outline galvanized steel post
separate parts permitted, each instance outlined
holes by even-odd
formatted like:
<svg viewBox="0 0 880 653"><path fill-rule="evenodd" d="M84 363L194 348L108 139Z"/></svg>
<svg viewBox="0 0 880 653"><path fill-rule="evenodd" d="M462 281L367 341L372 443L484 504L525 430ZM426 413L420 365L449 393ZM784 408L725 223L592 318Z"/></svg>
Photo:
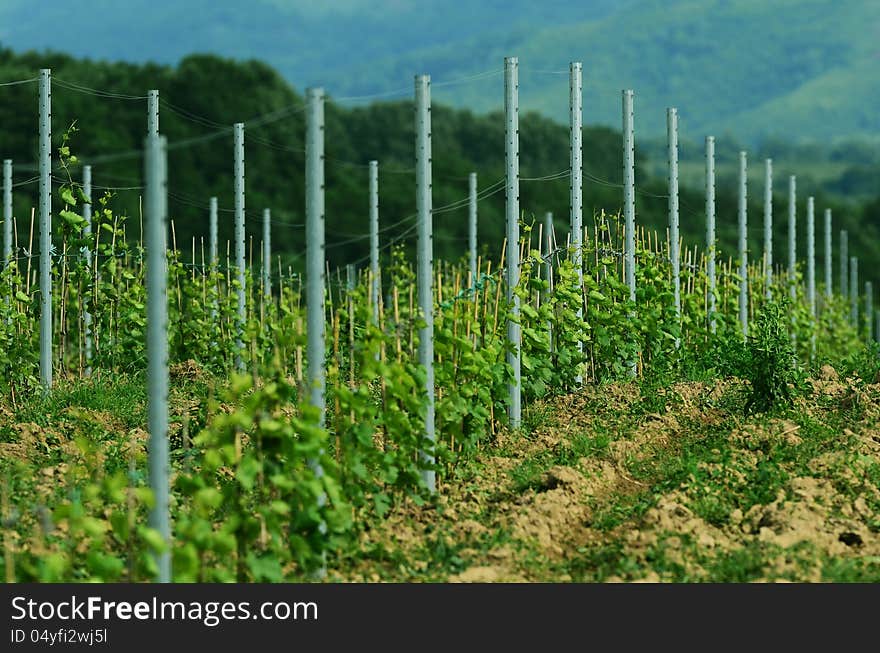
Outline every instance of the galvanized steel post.
<svg viewBox="0 0 880 653"><path fill-rule="evenodd" d="M418 218L417 267L417 284L419 311L424 324L419 331L419 363L425 370L425 390L427 402L425 422L426 434L432 448L435 442L434 367L434 328L432 213L432 168L430 75L419 75L415 77L416 169L416 198ZM421 451L421 460L430 468L422 469L422 478L430 493L434 493L436 484L433 451Z"/></svg>
<svg viewBox="0 0 880 653"><path fill-rule="evenodd" d="M147 97L147 135L159 135L159 90L149 90Z"/></svg>
<svg viewBox="0 0 880 653"><path fill-rule="evenodd" d="M815 261L815 226L814 199L811 195L807 201L807 293L811 316L815 319L817 313L816 304Z"/></svg>
<svg viewBox="0 0 880 653"><path fill-rule="evenodd" d="M266 299L271 298L271 277L270 273L271 267L271 212L269 208L265 208L263 212L262 265L262 278L263 294Z"/></svg>
<svg viewBox="0 0 880 653"><path fill-rule="evenodd" d="M311 405L318 410L320 427L324 428L325 420L326 355L325 348L325 233L324 176L324 92L322 88L311 88L307 90L306 135L306 293L307 315L307 378Z"/></svg>
<svg viewBox="0 0 880 653"><path fill-rule="evenodd" d="M326 406L325 391L326 387L325 306L326 281L325 274L325 235L324 150L324 92L322 88L307 88L306 95L305 183L306 225L306 313L307 341L306 345L307 367L306 371L310 405L316 410L319 428L324 429L326 421ZM310 458L307 463L317 479L323 477L324 472L320 459ZM320 578L325 575L326 569L322 555L322 565L313 571L313 577ZM326 495L322 493L318 498L318 506L323 507L326 502ZM327 527L323 520L318 531L325 534Z"/></svg>
<svg viewBox="0 0 880 653"><path fill-rule="evenodd" d="M209 264L213 270L218 264L218 201L216 196L209 199Z"/></svg>
<svg viewBox="0 0 880 653"><path fill-rule="evenodd" d="M848 266L849 262L848 247L848 232L845 230L841 230L840 235L840 296L845 299L849 296L848 283Z"/></svg>
<svg viewBox="0 0 880 653"><path fill-rule="evenodd" d="M3 232L2 255L4 267L11 262L12 254L12 244L13 240L12 233L12 160L8 159L3 161Z"/></svg>
<svg viewBox="0 0 880 653"><path fill-rule="evenodd" d="M629 289L630 302L635 302L635 207L634 190L635 180L634 176L633 91L625 89L622 93L623 107L623 166L625 233L625 250L624 255L626 283ZM637 363L634 359L630 364L630 376L635 376L637 369Z"/></svg>
<svg viewBox="0 0 880 653"><path fill-rule="evenodd" d="M541 304L546 303L552 295L553 289L552 264L552 259L551 254L552 250L553 218L553 212L546 212L544 217L543 232L543 242L539 244L539 251L543 251L543 277L547 284L546 288L541 294ZM552 323L549 319L547 323L548 341L550 345L550 350L553 351L553 334ZM576 382L581 383L581 375L577 374Z"/></svg>
<svg viewBox="0 0 880 653"><path fill-rule="evenodd" d="M865 284L865 324L866 342L870 342L872 338L873 301L873 286L872 282L868 281Z"/></svg>
<svg viewBox="0 0 880 653"><path fill-rule="evenodd" d="M373 320L375 324L379 323L380 290L381 286L379 264L379 201L378 178L378 161L373 160L369 162L369 222L370 244L370 298L372 309Z"/></svg>
<svg viewBox="0 0 880 653"><path fill-rule="evenodd" d="M850 274L849 285L850 295L851 323L858 334L858 259L855 257L850 257Z"/></svg>
<svg viewBox="0 0 880 653"><path fill-rule="evenodd" d="M764 216L764 255L765 277L765 295L768 300L772 297L773 259L772 194L772 159L768 158L765 162Z"/></svg>
<svg viewBox="0 0 880 653"><path fill-rule="evenodd" d="M680 266L679 204L678 153L678 116L676 108L667 108L668 171L668 207L670 238L669 245L670 260L672 268L672 277L674 293L674 301L677 321L680 327L681 321ZM680 347L680 337L676 337L676 347Z"/></svg>
<svg viewBox="0 0 880 653"><path fill-rule="evenodd" d="M39 220L40 254L40 377L44 390L49 390L52 386L52 291L51 268L52 243L51 234L51 70L41 69L39 79Z"/></svg>
<svg viewBox="0 0 880 653"><path fill-rule="evenodd" d="M831 209L825 209L824 214L824 274L825 294L826 300L831 300L833 292L832 283L832 218Z"/></svg>
<svg viewBox="0 0 880 653"><path fill-rule="evenodd" d="M571 245L573 252L573 259L577 274L580 300L577 307L578 323L583 320L583 253L582 240L583 236L582 217L582 116L583 112L582 99L582 64L578 62L570 62L570 217ZM580 385L583 380L579 364L575 382ZM579 357L583 356L583 342L578 340L577 346ZM552 232L548 231L548 239ZM552 228L552 215L550 224Z"/></svg>
<svg viewBox="0 0 880 653"><path fill-rule="evenodd" d="M477 172L470 172L468 178L468 239L469 269L472 288L478 281L479 270L477 268L477 205L478 201L477 192Z"/></svg>
<svg viewBox="0 0 880 653"><path fill-rule="evenodd" d="M244 123L234 123L234 229L235 251L235 271L237 303L235 367L237 372L244 372L245 368L244 355L244 336L246 321L246 290L245 235L245 184L244 151Z"/></svg>
<svg viewBox="0 0 880 653"><path fill-rule="evenodd" d="M880 309L874 309L874 339L876 342L880 342Z"/></svg>
<svg viewBox="0 0 880 653"><path fill-rule="evenodd" d="M789 178L788 217L788 259L789 293L793 303L796 299L797 294L796 281L796 177L792 174Z"/></svg>
<svg viewBox="0 0 880 653"><path fill-rule="evenodd" d="M83 170L83 193L89 201L83 204L82 215L85 221L83 225L83 233L86 238L86 243L83 252L87 267L91 275L92 263L92 254L88 237L92 234L92 207L91 203L92 195L92 170L90 165L84 165ZM90 377L92 372L91 363L93 352L92 315L90 311L91 294L87 293L82 296L83 308L84 338L85 376Z"/></svg>
<svg viewBox="0 0 880 653"><path fill-rule="evenodd" d="M707 298L708 325L710 333L715 333L716 291L716 268L715 205L715 145L713 136L707 136L705 141L706 153L706 240L707 272L708 281Z"/></svg>
<svg viewBox="0 0 880 653"><path fill-rule="evenodd" d="M747 229L747 154L744 150L739 152L738 204L738 246L739 268L739 297L738 304L740 325L743 336L748 336L748 252Z"/></svg>
<svg viewBox="0 0 880 653"><path fill-rule="evenodd" d="M507 323L507 336L509 347L507 354L507 362L512 371L512 379L509 385L509 419L511 428L518 429L521 425L521 328L519 323L520 301L516 291L520 277L519 244L519 134L518 107L518 58L508 56L505 60L505 129L506 191L507 261L507 300L510 307L510 316Z"/></svg>
<svg viewBox="0 0 880 653"><path fill-rule="evenodd" d="M169 379L168 375L166 227L167 221L167 171L165 138L155 134L147 135L145 149L145 189L144 202L145 224L147 316L147 361L149 454L149 483L155 500L149 516L150 527L158 531L167 546L165 551L155 554L158 571L156 581L164 583L171 582L169 491L168 396Z"/></svg>

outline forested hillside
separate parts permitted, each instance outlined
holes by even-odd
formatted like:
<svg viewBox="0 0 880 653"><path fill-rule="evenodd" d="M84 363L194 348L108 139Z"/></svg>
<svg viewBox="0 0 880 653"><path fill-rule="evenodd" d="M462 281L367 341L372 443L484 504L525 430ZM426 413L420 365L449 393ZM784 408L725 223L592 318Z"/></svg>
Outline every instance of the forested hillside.
<svg viewBox="0 0 880 653"><path fill-rule="evenodd" d="M274 69L258 61L236 62L212 56L190 56L176 66L97 62L77 59L61 54L0 52L0 80L33 78L41 66L53 69L53 118L55 147L69 124L77 123L71 146L82 162L93 164L94 186L119 188L113 204L136 218L142 174L140 150L146 127L146 90L158 87L162 101L160 127L169 140L170 200L179 247L186 251L191 238L206 235L208 197L218 195L221 211L221 239L231 235L232 181L232 122L245 121L248 231L257 235L262 208L273 209L274 248L292 263L304 251L302 226L304 202L304 118L301 89L291 87ZM413 222L401 222L415 211L413 109L409 99L344 108L331 101L327 106L327 213L328 257L333 266L360 260L367 253L366 234L368 160L380 160L380 206L383 244L397 236L410 245L414 240ZM445 106L436 98L433 113L433 158L436 255L456 258L465 248L466 206L444 208L467 197L467 173L476 171L486 196L479 205L481 243L497 253L503 237L504 187L495 184L504 177L504 123L500 113L478 114ZM537 180L568 170L568 127L532 112L521 117L521 203L527 221L553 211L560 240L565 238L568 210L568 179ZM35 175L37 89L35 83L0 88L0 154L15 161L15 183L26 181ZM604 127L588 127L584 137L585 213L620 210L621 144L619 132ZM860 233L852 240L854 253L870 263L880 261L877 226L878 207L836 206L807 183L800 186L802 196L815 192L818 207L835 206L836 224ZM656 160L649 166L637 144L637 221L665 230L667 206L664 166ZM718 232L722 253L735 251L735 185L722 178L718 190ZM685 238L696 244L703 239L703 192L699 183L682 189L682 227ZM29 209L36 204L36 184L16 187L15 204L20 244L27 241ZM751 243L757 252L761 235L761 185L753 185L750 191ZM796 167L777 169L778 216L785 216L783 181ZM456 85L438 88L437 97L454 97ZM778 217L775 224L780 239L786 231L785 220ZM698 151L681 163L700 166ZM128 237L137 237L137 227L130 228ZM752 160L754 172L761 162Z"/></svg>
<svg viewBox="0 0 880 653"><path fill-rule="evenodd" d="M880 118L873 108L880 100L880 88L875 75L880 2L857 0L593 0L573 3L563 0L456 3L454 12L446 0L398 0L380 5L360 0L250 0L245 11L240 0L89 0L73 3L62 0L41 0L38 21L29 0L5 0L0 5L0 42L18 50L60 47L76 56L174 63L192 53L211 52L224 56L265 60L295 85L323 84L339 95L361 95L392 90L407 84L413 73L430 72L438 81L500 68L502 56L517 55L522 60L523 106L563 121L566 117L565 78L544 72L564 69L570 60L584 61L585 122L616 127L619 114L618 92L624 87L635 88L642 136L663 135L665 106L676 105L681 111L683 133L700 140L705 133L730 134L752 146L768 138L820 144L834 139L877 138ZM500 106L500 100L477 85L463 88L448 101L483 112Z"/></svg>

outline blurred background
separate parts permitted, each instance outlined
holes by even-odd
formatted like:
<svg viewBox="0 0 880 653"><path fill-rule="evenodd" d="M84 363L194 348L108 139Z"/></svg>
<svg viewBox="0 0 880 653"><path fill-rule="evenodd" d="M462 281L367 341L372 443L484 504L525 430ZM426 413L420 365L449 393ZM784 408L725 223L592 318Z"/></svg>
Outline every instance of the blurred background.
<svg viewBox="0 0 880 653"><path fill-rule="evenodd" d="M92 163L95 190L113 192L112 206L137 224L142 174L141 146L146 127L146 90L158 88L162 99L160 130L169 138L169 198L180 248L206 235L208 197L217 195L221 209L221 239L232 234L232 122L245 121L248 231L258 238L262 208L273 209L273 247L294 267L304 254L304 88L322 85L328 94L326 138L328 259L333 266L362 260L367 253L367 161L380 161L380 221L390 226L415 212L412 87L415 73L432 75L434 179L434 207L453 206L435 217L436 255L456 259L465 253L467 207L454 204L467 197L467 173L477 171L484 198L480 203L480 241L487 252L497 256L503 236L504 189L493 185L504 176L503 57L520 57L521 167L525 221L553 212L560 238L568 231L568 178L555 176L568 168L568 63L584 63L584 223L592 212L619 212L622 203L621 88L635 90L637 222L666 230L666 107L677 106L680 115L682 236L693 244L703 240L703 139L716 136L718 225L721 255L735 254L735 159L742 148L750 154L750 246L758 252L762 233L763 158L774 158L776 233L780 240L787 231L787 176L797 174L800 216L808 195L815 195L818 209L833 208L835 227L850 230L850 251L869 267L880 264L880 77L880 2L849 0L627 0L445 2L438 0L79 0L0 0L0 83L31 78L44 66L53 69L53 139L58 146L68 125L77 123L70 147L82 162ZM27 222L36 197L37 85L0 86L0 158L14 159L15 207L20 242L27 238ZM416 233L390 227L382 236L411 246Z"/></svg>

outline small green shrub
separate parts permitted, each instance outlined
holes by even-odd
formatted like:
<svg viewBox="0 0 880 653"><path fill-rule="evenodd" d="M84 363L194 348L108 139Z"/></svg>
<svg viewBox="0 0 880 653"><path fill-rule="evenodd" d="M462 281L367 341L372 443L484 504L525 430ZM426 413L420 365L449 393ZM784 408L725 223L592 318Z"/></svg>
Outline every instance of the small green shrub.
<svg viewBox="0 0 880 653"><path fill-rule="evenodd" d="M792 342L786 328L788 317L788 301L775 302L771 301L764 305L753 325L747 341L748 349L748 359L745 366L746 376L751 385L751 393L745 407L746 412L753 411L764 412L783 405L790 405L794 399L792 387L797 385L798 374Z"/></svg>

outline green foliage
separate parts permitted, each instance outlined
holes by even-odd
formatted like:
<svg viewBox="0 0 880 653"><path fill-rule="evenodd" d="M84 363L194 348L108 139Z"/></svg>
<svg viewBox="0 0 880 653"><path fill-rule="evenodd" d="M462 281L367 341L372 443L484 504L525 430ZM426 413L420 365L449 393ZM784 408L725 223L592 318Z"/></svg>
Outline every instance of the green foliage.
<svg viewBox="0 0 880 653"><path fill-rule="evenodd" d="M249 376L232 379L229 399L240 406L234 413L216 416L193 441L199 451L193 472L180 474L175 482L182 499L175 521L178 546L174 552L174 571L180 581L235 581L278 582L293 574L301 576L321 567L326 552L333 550L351 522L336 479L335 462L326 454L327 434L318 424L315 409L305 409L301 415L284 414L296 389L278 375L252 391Z"/></svg>
<svg viewBox="0 0 880 653"><path fill-rule="evenodd" d="M746 410L767 411L782 406L791 404L799 377L794 351L785 321L790 317L788 301L765 303L751 329L748 340L748 348L750 356L747 369L747 377L751 385L751 393L746 405Z"/></svg>

